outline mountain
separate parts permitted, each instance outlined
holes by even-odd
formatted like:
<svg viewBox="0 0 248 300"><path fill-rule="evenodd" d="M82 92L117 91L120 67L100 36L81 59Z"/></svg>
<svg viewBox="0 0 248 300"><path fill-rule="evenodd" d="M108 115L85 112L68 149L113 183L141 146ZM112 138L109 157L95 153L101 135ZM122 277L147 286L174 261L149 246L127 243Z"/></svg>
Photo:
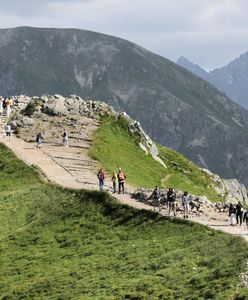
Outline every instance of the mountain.
<svg viewBox="0 0 248 300"><path fill-rule="evenodd" d="M177 64L183 67L188 70L194 74L195 74L201 78L207 81L209 81L209 73L202 68L197 64L195 64L186 58L182 56L177 60Z"/></svg>
<svg viewBox="0 0 248 300"><path fill-rule="evenodd" d="M248 176L247 172L248 164L248 112L221 93L211 85L174 63L123 39L88 31L73 29L46 29L22 27L20 28L0 30L0 90L3 95L18 94L36 95L60 93L64 95L77 94L86 99L101 99L112 106L117 110L124 110L133 118L138 120L152 139L181 152L200 165L228 178L237 178L248 185Z"/></svg>
<svg viewBox="0 0 248 300"><path fill-rule="evenodd" d="M184 57L180 57L176 63L214 85L218 89L223 92L234 101L248 110L248 84L247 86L248 78L248 52L247 52L239 57L232 61L227 65L221 68L215 69L209 72L207 72L199 66L191 62Z"/></svg>

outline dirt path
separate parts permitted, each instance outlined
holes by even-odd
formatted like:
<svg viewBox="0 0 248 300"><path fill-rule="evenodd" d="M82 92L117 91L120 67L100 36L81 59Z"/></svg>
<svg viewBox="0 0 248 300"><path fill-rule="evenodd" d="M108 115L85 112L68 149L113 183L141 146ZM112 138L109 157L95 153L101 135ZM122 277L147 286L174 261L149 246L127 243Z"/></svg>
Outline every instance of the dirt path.
<svg viewBox="0 0 248 300"><path fill-rule="evenodd" d="M71 147L64 147L58 143L52 144L50 143L42 145L41 149L36 148L35 143L28 143L21 139L14 136L8 141L3 130L0 136L0 141L13 151L19 158L29 165L35 166L50 181L65 187L77 189L98 189L98 183L96 173L97 162L91 159L87 155L87 151L82 151L82 149L86 149L90 147L87 143L82 146L83 141L79 137L80 145L74 143ZM229 221L227 215L223 213L218 213L213 210L209 210L207 214L198 216L196 215L190 215L189 220L235 235L243 236L248 241L248 232L244 227L236 226L234 227L229 225ZM134 207L140 209L154 210L151 206L144 204L133 199L127 194L122 195L114 194L114 197L118 199L120 202ZM111 193L111 182L108 178L106 181L106 187ZM162 209L161 215L168 215L168 211L166 209ZM5 119L0 119L0 125L3 126ZM182 218L181 213L177 217Z"/></svg>

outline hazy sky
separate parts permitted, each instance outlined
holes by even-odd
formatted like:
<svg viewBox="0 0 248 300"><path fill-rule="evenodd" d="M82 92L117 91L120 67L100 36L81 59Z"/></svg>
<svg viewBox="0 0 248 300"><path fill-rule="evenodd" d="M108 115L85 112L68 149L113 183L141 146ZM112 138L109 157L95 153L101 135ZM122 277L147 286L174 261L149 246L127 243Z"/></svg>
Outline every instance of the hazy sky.
<svg viewBox="0 0 248 300"><path fill-rule="evenodd" d="M248 0L41 0L0 0L0 27L5 28L21 26L52 27L71 27L91 30L113 35L127 39L163 56L175 61L179 56L185 56L194 62L208 69L219 67L224 65L248 50Z"/></svg>

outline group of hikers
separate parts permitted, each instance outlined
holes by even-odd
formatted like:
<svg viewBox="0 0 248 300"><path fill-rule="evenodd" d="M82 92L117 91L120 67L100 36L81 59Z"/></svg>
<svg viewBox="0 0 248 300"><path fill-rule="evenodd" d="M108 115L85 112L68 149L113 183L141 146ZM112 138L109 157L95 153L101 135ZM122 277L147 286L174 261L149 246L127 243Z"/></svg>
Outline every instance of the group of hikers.
<svg viewBox="0 0 248 300"><path fill-rule="evenodd" d="M168 214L170 215L171 211L174 216L176 216L176 199L177 197L176 192L173 188L169 188L167 194L165 195L161 195L160 191L158 186L156 186L152 193L150 197L153 201L154 211L156 210L156 207L160 213L161 209L161 203L164 202L168 210ZM248 229L248 210L245 210L243 206L240 201L239 201L235 207L233 204L230 204L229 209L230 225L232 226L245 224L247 229ZM187 191L185 191L182 196L182 201L183 217L187 219L190 211L190 197Z"/></svg>
<svg viewBox="0 0 248 300"><path fill-rule="evenodd" d="M44 142L44 138L43 137L42 132L39 132L36 136L36 146L37 148L41 148L42 143ZM68 133L64 128L64 131L62 137L63 138L62 142L65 147L68 147L69 145L69 137Z"/></svg>
<svg viewBox="0 0 248 300"><path fill-rule="evenodd" d="M12 110L14 106L14 101L13 97L7 98L3 98L5 97L0 96L0 114L6 113L7 117L9 117Z"/></svg>
<svg viewBox="0 0 248 300"><path fill-rule="evenodd" d="M248 230L248 210L245 210L243 206L240 201L239 201L237 205L235 206L232 204L231 203L229 209L230 225L232 226L239 225L241 226L243 222L246 226Z"/></svg>
<svg viewBox="0 0 248 300"><path fill-rule="evenodd" d="M113 193L116 193L117 191L117 184L118 186L118 193L125 193L125 183L126 175L124 171L120 168L119 167L118 172L114 171L112 174L111 180L113 185ZM97 174L97 177L99 181L99 188L100 190L104 190L105 181L106 177L105 172L103 168L100 168Z"/></svg>
<svg viewBox="0 0 248 300"><path fill-rule="evenodd" d="M151 198L155 201L153 202L154 208L154 212L157 208L160 213L161 209L161 202L163 201L166 205L168 209L168 214L170 215L171 211L174 216L176 216L176 196L177 198L176 192L173 188L169 188L169 189L166 195L161 197L161 195L160 190L158 186L156 186L151 195ZM182 200L183 216L184 218L188 218L189 213L190 209L190 199L189 195L187 191L185 191L182 196Z"/></svg>
<svg viewBox="0 0 248 300"><path fill-rule="evenodd" d="M42 143L44 142L44 138L43 137L42 132L38 132L38 134L36 136L36 146L37 148L41 148ZM62 142L65 147L68 147L69 145L69 138L68 133L64 128L64 131L62 137L63 138ZM7 139L10 140L11 135L12 131L12 129L10 123L7 123L4 128Z"/></svg>

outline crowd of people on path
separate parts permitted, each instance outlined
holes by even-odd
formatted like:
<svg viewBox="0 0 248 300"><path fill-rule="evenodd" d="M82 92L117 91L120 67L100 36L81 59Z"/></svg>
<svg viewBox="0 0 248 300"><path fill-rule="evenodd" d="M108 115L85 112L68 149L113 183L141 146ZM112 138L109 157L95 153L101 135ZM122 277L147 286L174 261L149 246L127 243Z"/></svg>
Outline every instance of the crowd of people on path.
<svg viewBox="0 0 248 300"><path fill-rule="evenodd" d="M240 201L239 201L237 205L235 206L232 204L230 204L229 210L230 224L231 226L235 226L237 225L242 226L243 223L245 225L247 230L248 230L248 210L245 210L243 206Z"/></svg>
<svg viewBox="0 0 248 300"><path fill-rule="evenodd" d="M152 200L153 198L154 212L157 208L160 213L161 209L161 201L164 201L166 207L167 207L169 216L172 212L173 216L176 216L176 196L177 198L176 192L173 188L169 188L167 193L165 197L161 196L160 191L158 186L156 186L151 195ZM183 216L184 218L188 218L189 213L190 209L190 199L189 195L187 191L186 190L182 196L182 200Z"/></svg>
<svg viewBox="0 0 248 300"><path fill-rule="evenodd" d="M116 193L118 187L118 193L125 193L125 183L126 175L124 171L119 167L118 171L119 172L113 171L111 179L113 188L113 193ZM104 190L105 186L105 181L106 177L105 172L103 168L100 168L97 174L97 177L99 181L99 188L101 191Z"/></svg>

